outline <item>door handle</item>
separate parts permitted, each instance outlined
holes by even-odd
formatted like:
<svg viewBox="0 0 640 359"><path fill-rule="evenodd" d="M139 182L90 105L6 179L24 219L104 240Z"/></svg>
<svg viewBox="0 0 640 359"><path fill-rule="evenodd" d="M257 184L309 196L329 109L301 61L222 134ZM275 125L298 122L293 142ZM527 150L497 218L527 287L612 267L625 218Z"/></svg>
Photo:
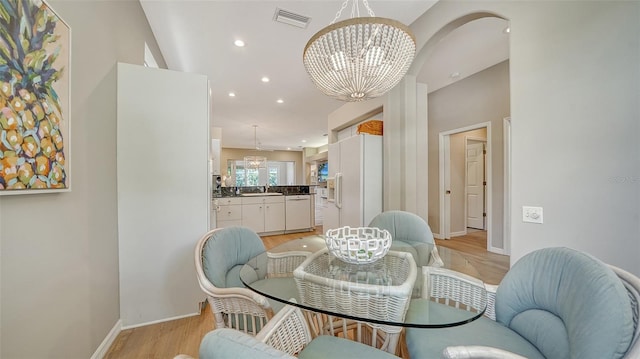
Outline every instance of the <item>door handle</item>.
<svg viewBox="0 0 640 359"><path fill-rule="evenodd" d="M446 194L451 194L451 191L450 190L446 190L445 193Z"/></svg>

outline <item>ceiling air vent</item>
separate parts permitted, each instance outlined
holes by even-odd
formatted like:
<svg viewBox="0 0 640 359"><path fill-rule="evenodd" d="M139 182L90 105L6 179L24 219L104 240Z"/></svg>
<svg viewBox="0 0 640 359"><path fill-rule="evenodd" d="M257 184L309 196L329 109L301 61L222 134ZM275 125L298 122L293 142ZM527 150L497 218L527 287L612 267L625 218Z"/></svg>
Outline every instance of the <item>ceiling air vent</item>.
<svg viewBox="0 0 640 359"><path fill-rule="evenodd" d="M276 9L273 20L282 23L287 24L301 28L306 28L312 18L298 14L285 10L276 7Z"/></svg>

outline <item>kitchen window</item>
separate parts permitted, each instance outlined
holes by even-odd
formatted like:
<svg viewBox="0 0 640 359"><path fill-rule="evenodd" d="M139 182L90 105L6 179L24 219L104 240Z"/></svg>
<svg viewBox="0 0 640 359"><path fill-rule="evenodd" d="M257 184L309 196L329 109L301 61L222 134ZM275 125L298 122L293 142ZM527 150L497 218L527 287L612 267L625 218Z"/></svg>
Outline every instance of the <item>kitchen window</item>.
<svg viewBox="0 0 640 359"><path fill-rule="evenodd" d="M227 173L232 174L235 178L235 186L239 187L252 186L264 186L268 182L269 186L286 185L295 183L295 161L267 161L267 169L259 169L249 168L245 169L243 160L228 160Z"/></svg>

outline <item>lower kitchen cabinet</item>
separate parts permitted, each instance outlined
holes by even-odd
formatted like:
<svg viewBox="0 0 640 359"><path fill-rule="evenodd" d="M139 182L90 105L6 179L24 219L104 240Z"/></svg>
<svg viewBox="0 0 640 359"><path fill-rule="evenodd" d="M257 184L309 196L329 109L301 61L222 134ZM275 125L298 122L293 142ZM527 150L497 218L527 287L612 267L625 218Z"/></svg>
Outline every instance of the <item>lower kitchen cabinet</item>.
<svg viewBox="0 0 640 359"><path fill-rule="evenodd" d="M217 212L216 224L217 228L222 228L234 226L238 226L242 225L242 203L240 198L222 198L218 200L219 208Z"/></svg>
<svg viewBox="0 0 640 359"><path fill-rule="evenodd" d="M284 196L266 196L262 197L258 197L242 198L242 225L250 228L258 233L283 232L285 229L285 205Z"/></svg>

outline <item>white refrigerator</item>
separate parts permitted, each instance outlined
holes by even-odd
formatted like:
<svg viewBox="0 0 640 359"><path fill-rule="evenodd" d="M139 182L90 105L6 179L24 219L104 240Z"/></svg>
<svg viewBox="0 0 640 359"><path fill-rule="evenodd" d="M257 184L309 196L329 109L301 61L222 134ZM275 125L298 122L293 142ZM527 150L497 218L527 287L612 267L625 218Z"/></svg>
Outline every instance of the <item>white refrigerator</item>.
<svg viewBox="0 0 640 359"><path fill-rule="evenodd" d="M323 230L325 231L345 226L356 227L368 226L371 220L383 210L383 157L382 136L360 134L329 145L328 157L327 206L324 211Z"/></svg>

